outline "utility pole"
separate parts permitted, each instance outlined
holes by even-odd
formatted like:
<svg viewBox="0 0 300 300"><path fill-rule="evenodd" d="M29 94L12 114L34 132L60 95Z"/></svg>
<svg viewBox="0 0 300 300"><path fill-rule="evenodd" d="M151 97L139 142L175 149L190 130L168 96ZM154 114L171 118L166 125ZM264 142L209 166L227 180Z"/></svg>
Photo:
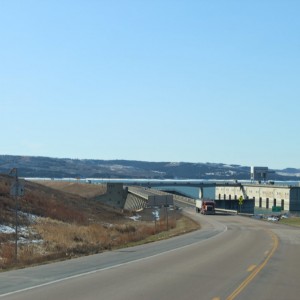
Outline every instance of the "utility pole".
<svg viewBox="0 0 300 300"><path fill-rule="evenodd" d="M166 221L167 225L166 223L167 228L167 232L169 230L168 221L168 208L169 206L167 202L167 198L166 200L166 204L164 205L165 209Z"/></svg>
<svg viewBox="0 0 300 300"><path fill-rule="evenodd" d="M10 194L14 199L15 197L15 261L17 264L18 258L18 197L20 197L24 195L24 186L21 184L20 184L18 176L18 172L17 168L13 168L10 172L9 175L14 175L14 180L11 186L10 193Z"/></svg>

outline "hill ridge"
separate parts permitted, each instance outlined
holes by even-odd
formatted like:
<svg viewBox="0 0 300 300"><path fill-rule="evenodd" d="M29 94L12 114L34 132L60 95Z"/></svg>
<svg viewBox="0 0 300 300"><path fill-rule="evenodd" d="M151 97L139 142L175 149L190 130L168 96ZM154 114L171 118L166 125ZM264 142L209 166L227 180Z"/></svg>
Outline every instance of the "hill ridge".
<svg viewBox="0 0 300 300"><path fill-rule="evenodd" d="M14 167L18 168L19 176L24 177L71 178L130 178L161 179L234 179L245 180L250 179L250 166L242 166L234 164L212 163L170 162L155 162L132 160L117 159L113 160L89 159L55 158L39 156L26 156L0 155L0 173L7 174ZM270 180L299 180L300 176L300 169L292 168L286 168L282 170L272 170L276 173L268 175Z"/></svg>

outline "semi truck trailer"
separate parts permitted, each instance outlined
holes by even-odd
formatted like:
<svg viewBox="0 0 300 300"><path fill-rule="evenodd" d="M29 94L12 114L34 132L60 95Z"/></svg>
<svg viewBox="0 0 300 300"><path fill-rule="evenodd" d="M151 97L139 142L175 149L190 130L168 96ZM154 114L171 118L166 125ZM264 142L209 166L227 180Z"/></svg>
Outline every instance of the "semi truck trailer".
<svg viewBox="0 0 300 300"><path fill-rule="evenodd" d="M215 201L211 200L203 200L197 199L196 202L196 211L197 213L206 214L215 214L215 211L216 205Z"/></svg>

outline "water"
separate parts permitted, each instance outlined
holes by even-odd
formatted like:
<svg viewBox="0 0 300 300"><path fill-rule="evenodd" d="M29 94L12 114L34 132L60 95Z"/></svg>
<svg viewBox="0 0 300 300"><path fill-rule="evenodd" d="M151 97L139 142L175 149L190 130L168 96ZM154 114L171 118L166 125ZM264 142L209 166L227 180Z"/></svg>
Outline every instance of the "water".
<svg viewBox="0 0 300 300"><path fill-rule="evenodd" d="M199 191L200 193L200 188L194 187L178 186L174 187L166 186L162 186L162 187L155 188L161 190L168 192L177 192L185 196L196 199L200 198ZM215 188L213 187L206 187L208 188L203 188L203 198L215 199Z"/></svg>

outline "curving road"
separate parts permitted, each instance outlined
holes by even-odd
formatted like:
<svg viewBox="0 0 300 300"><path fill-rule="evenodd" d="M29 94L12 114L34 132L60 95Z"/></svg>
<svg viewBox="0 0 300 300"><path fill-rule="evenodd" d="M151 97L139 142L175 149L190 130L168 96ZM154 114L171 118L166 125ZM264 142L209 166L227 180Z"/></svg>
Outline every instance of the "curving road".
<svg viewBox="0 0 300 300"><path fill-rule="evenodd" d="M298 258L300 247L300 234L299 229L277 224L273 224L238 216L227 216L223 215L207 216L199 215L190 210L190 215L201 222L202 230L164 241L100 254L68 261L14 271L0 273L0 299L20 299L24 300L47 299L98 299L113 300L158 299L162 300L179 299L241 299L245 300L262 299L299 299L300 291L299 277L300 273L300 264Z"/></svg>

